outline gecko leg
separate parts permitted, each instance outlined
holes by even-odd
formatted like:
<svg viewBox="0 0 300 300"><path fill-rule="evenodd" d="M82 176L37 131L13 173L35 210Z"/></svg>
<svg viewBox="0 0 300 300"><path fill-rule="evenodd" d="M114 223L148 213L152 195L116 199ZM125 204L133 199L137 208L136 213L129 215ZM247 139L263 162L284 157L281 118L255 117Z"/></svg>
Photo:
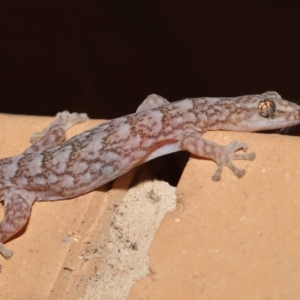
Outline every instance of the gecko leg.
<svg viewBox="0 0 300 300"><path fill-rule="evenodd" d="M247 152L248 146L244 143L239 143L236 141L232 141L228 146L222 146L212 141L206 140L202 138L200 133L196 132L192 132L194 133L189 133L184 136L180 143L180 147L182 150L186 150L196 155L212 159L217 163L217 169L212 178L215 181L219 181L221 178L221 174L225 166L232 170L233 173L239 178L243 177L245 171L238 168L233 164L232 160L252 160L256 157L254 153L238 154L235 153L236 151L241 149Z"/></svg>
<svg viewBox="0 0 300 300"><path fill-rule="evenodd" d="M25 226L28 220L33 202L34 202L35 198L36 197L26 191L19 190L15 191L9 191L4 197L5 211L5 215L4 219L0 224L0 252L7 260L13 255L12 251L5 248L3 244L6 241L20 230Z"/></svg>
<svg viewBox="0 0 300 300"><path fill-rule="evenodd" d="M159 107L163 105L165 105L171 103L164 98L156 94L151 94L145 99L137 109L137 113L142 111L146 111Z"/></svg>
<svg viewBox="0 0 300 300"><path fill-rule="evenodd" d="M64 111L65 112L57 113L55 120L40 133L35 133L30 137L30 141L32 145L23 152L27 154L44 150L49 149L62 143L66 140L66 131L73 126L78 123L85 122L88 118L86 114L71 113Z"/></svg>

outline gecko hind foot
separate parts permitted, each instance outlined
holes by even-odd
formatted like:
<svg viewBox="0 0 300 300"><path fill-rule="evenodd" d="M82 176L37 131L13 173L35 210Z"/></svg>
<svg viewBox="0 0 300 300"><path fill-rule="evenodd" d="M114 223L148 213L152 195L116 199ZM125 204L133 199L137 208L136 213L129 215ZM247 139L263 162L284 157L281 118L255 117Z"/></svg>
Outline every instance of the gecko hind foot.
<svg viewBox="0 0 300 300"><path fill-rule="evenodd" d="M30 143L33 144L43 137L48 134L50 134L51 130L54 126L58 126L62 128L65 132L66 131L73 126L78 123L80 123L85 122L88 118L87 114L83 113L79 114L80 113L70 113L67 111L62 111L64 112L57 113L56 117L52 123L48 126L41 132L33 133L30 138Z"/></svg>
<svg viewBox="0 0 300 300"><path fill-rule="evenodd" d="M31 146L24 151L23 154L27 154L46 150L52 148L61 144L66 140L66 131L77 123L81 123L87 120L88 118L87 114L83 113L82 114L74 113L70 113L67 111L63 111L65 112L57 113L56 117L52 123L45 128L42 132L38 132L31 135L30 140Z"/></svg>

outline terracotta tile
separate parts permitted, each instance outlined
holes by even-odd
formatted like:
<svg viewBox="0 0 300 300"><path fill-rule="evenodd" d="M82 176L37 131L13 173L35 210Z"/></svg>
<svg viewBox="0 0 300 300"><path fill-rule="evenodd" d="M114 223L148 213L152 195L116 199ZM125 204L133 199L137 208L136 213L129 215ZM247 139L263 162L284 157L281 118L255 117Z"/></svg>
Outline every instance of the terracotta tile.
<svg viewBox="0 0 300 300"><path fill-rule="evenodd" d="M177 207L175 211L167 213L158 230L149 251L150 259L150 274L137 281L133 287L127 299L300 299L300 206L298 177L300 172L300 139L296 137L263 134L217 132L205 134L205 137L226 145L233 139L245 142L249 145L249 151L254 151L257 156L253 162L237 160L236 165L247 170L245 177L238 180L227 168L222 175L222 180L216 183L210 179L217 166L212 161L192 157L186 167L177 189ZM107 186L75 199L55 202L38 202L34 204L27 228L5 245L14 251L14 256L8 261L1 259L0 299L75 299L83 296L87 285L96 278L105 258L98 245L100 238L109 230L108 225L111 219L113 201L108 202L109 197L121 201L131 181L126 174L121 184L107 195ZM0 115L1 130L0 135L0 158L19 154L29 146L29 136L34 132L42 130L54 118ZM100 121L91 120L83 124L77 125L69 131L69 136L84 131ZM111 282L115 289L118 290L118 282ZM3 218L3 205L0 211Z"/></svg>
<svg viewBox="0 0 300 300"><path fill-rule="evenodd" d="M211 180L211 176L217 166L210 161L191 158L185 169L177 190L179 203L176 211L167 215L158 230L149 252L151 273L134 284L128 299L296 299L300 298L300 187L298 178L300 174L300 139L296 137L263 134L217 132L204 135L224 145L233 139L248 143L250 150L255 152L257 156L253 162L239 161L236 165L247 170L246 174L242 179L238 179L227 169L222 175L222 180L216 183Z"/></svg>

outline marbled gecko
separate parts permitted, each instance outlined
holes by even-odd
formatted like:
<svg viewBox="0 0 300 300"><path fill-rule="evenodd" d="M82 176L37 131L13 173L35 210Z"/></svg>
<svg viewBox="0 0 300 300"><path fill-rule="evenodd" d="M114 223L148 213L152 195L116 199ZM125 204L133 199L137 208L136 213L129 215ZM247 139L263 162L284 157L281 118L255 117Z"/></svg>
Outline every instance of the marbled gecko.
<svg viewBox="0 0 300 300"><path fill-rule="evenodd" d="M280 95L275 92L267 92L259 95L250 95L232 98L193 98L171 103L157 95L150 95L139 107L136 113L108 121L92 128L66 141L66 130L75 124L86 120L88 115L66 112L58 113L53 122L40 133L33 134L30 140L32 145L21 154L10 158L4 158L0 160L0 198L4 201L5 211L5 216L0 225L0 253L7 259L11 257L13 252L5 248L3 243L15 234L27 223L33 203L37 200L42 201L64 199L76 197L92 190L117 177L138 165L162 155L182 150L186 150L196 155L214 160L217 164L217 170L211 178L216 181L220 180L222 170L226 165L239 178L245 174L245 170L240 170L233 164L232 160L252 160L256 157L254 153L234 154L239 149L246 151L248 147L245 143L239 143L233 140L228 146L222 146L201 137L202 132L216 130L243 131L256 131L288 127L300 123L300 106L281 99Z"/></svg>

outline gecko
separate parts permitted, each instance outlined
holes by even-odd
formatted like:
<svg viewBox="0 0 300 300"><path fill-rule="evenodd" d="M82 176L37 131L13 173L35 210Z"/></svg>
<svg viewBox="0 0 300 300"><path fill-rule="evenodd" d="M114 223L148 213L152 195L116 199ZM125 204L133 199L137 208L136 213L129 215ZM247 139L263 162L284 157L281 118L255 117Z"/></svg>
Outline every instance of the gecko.
<svg viewBox="0 0 300 300"><path fill-rule="evenodd" d="M197 156L211 159L216 162L217 168L211 179L219 181L224 167L228 167L239 179L245 174L245 170L239 169L233 164L233 160L251 160L255 159L255 153L235 153L239 150L246 152L248 148L247 143L232 141L227 145L223 146L202 137L203 132L219 130L251 132L289 127L300 123L300 106L294 103L282 99L277 92L267 92L259 95L250 95L228 98L190 98L171 103L162 97L155 94L148 96L138 108L136 113L107 121L71 138L66 141L66 131L73 126L88 119L87 114L70 113L66 111L57 114L53 122L41 132L33 134L30 139L31 146L25 150L22 154L12 157L0 159L0 198L4 203L5 213L4 218L0 225L0 253L8 260L14 252L6 248L3 244L27 224L32 206L35 201L48 201L73 198L91 191L123 174L136 166L160 156L174 152L185 150Z"/></svg>

